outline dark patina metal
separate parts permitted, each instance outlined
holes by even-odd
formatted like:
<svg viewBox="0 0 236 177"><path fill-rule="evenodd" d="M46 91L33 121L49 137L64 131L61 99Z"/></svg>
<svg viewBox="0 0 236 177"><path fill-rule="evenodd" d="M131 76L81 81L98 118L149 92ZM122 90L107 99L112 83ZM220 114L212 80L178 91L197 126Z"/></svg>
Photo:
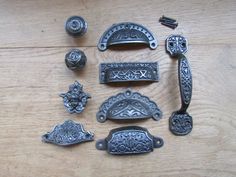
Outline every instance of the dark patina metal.
<svg viewBox="0 0 236 177"><path fill-rule="evenodd" d="M62 124L56 125L54 129L50 132L49 132L42 136L42 140L43 142L55 144L61 146L67 146L77 144L88 141L93 141L94 139L94 134L88 131L85 131L82 124L78 123L75 122L71 120L67 120Z"/></svg>
<svg viewBox="0 0 236 177"><path fill-rule="evenodd" d="M186 53L188 49L188 42L186 38L180 35L170 35L166 40L166 47L167 53L168 51L171 56L178 56L178 55Z"/></svg>
<svg viewBox="0 0 236 177"><path fill-rule="evenodd" d="M100 66L99 79L100 77L100 83L122 82L137 81L150 81L154 82L155 81L159 81L159 70L158 63L156 62L148 62L144 63L139 62L141 63L101 63Z"/></svg>
<svg viewBox="0 0 236 177"><path fill-rule="evenodd" d="M80 113L84 110L87 103L87 100L92 97L91 96L83 91L83 86L77 81L75 81L75 83L69 86L69 91L67 93L63 93L59 95L63 98L64 105L68 112L71 113Z"/></svg>
<svg viewBox="0 0 236 177"><path fill-rule="evenodd" d="M107 29L101 37L98 44L98 49L101 51L105 51L109 46L121 44L129 44L133 43L138 44L147 44L152 49L156 49L158 44L157 41L152 33L148 29L143 26L139 24L128 22L122 22L124 23L120 23L112 25L109 29Z"/></svg>
<svg viewBox="0 0 236 177"><path fill-rule="evenodd" d="M173 29L175 29L178 25L177 21L174 19L168 17L162 16L159 20L159 21L161 24Z"/></svg>
<svg viewBox="0 0 236 177"><path fill-rule="evenodd" d="M99 139L96 143L96 148L99 150L105 150L109 153L115 155L121 155L138 154L152 152L154 148L159 148L163 146L164 142L161 138L151 135L146 128L141 127L137 126L127 126L129 127L124 127L118 128L111 130L107 138L100 140Z"/></svg>
<svg viewBox="0 0 236 177"><path fill-rule="evenodd" d="M71 17L66 21L65 28L68 34L69 34L76 37L79 36L81 36L86 33L87 29L87 24L86 22L82 17L78 16L73 16Z"/></svg>
<svg viewBox="0 0 236 177"><path fill-rule="evenodd" d="M169 127L171 132L176 135L186 135L191 132L193 125L192 117L187 113L187 109L191 101L192 91L192 76L189 64L187 58L183 55L179 55L178 58L178 70L179 84L181 99L182 104L180 110L177 111L173 113L169 120Z"/></svg>
<svg viewBox="0 0 236 177"><path fill-rule="evenodd" d="M106 121L107 119L116 120L137 120L151 118L151 117L155 120L160 120L162 116L162 112L161 111L158 107L155 102L151 101L148 97L144 96L137 92L133 92L129 89L124 92L125 93L120 93L116 95L111 97L105 101L103 103L100 107L98 112L97 115L97 120L102 123Z"/></svg>
<svg viewBox="0 0 236 177"><path fill-rule="evenodd" d="M78 70L82 69L85 65L87 61L87 59L83 51L82 51L78 49L73 49L65 55L65 62L67 67L72 70Z"/></svg>

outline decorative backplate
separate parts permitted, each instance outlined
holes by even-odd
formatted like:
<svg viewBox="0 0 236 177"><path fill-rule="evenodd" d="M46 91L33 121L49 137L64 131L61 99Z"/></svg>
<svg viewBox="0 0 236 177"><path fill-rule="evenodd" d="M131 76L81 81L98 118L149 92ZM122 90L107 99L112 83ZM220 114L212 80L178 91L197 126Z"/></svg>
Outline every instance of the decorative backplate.
<svg viewBox="0 0 236 177"><path fill-rule="evenodd" d="M100 74L99 72L100 79L100 83L122 82L133 81L159 81L159 70L158 63L156 62L148 62L146 63L101 63L100 66Z"/></svg>
<svg viewBox="0 0 236 177"><path fill-rule="evenodd" d="M44 142L51 143L62 146L67 146L80 143L82 142L91 141L94 139L94 134L88 131L85 131L82 124L76 123L75 122L71 120L67 120L62 124L57 125L52 131L42 136L42 141Z"/></svg>
<svg viewBox="0 0 236 177"><path fill-rule="evenodd" d="M177 55L186 53L188 49L188 43L186 38L180 35L170 35L166 40L166 49L170 54L171 56L175 56Z"/></svg>
<svg viewBox="0 0 236 177"><path fill-rule="evenodd" d="M155 137L150 134L146 128L144 128L136 126L129 126L127 127L123 127L111 130L107 138L100 140L99 139L96 143L96 148L99 150L105 150L109 153L115 155L136 154L138 154L152 152L154 148L158 148L162 147L164 143L162 139L158 137Z"/></svg>
<svg viewBox="0 0 236 177"><path fill-rule="evenodd" d="M80 113L84 110L87 103L87 100L92 97L91 96L83 91L83 86L77 81L75 81L75 83L69 86L69 91L67 93L63 93L59 95L63 98L63 102L65 107L69 113Z"/></svg>
<svg viewBox="0 0 236 177"><path fill-rule="evenodd" d="M176 135L181 136L189 134L192 130L193 124L192 118L187 112L183 113L174 112L170 118L169 121L169 128L172 133Z"/></svg>
<svg viewBox="0 0 236 177"><path fill-rule="evenodd" d="M106 119L121 120L129 120L146 119L151 117L155 120L159 120L162 116L162 113L158 107L155 102L151 101L148 97L144 96L137 92L133 92L129 89L123 93L120 93L114 96L113 96L108 99L101 105L97 114L97 120L102 123L106 121Z"/></svg>
<svg viewBox="0 0 236 177"><path fill-rule="evenodd" d="M98 44L98 49L101 51L105 51L108 47L112 45L123 44L137 43L148 44L151 49L156 49L158 44L157 45L157 41L154 36L148 29L143 26L142 25L130 22L125 22L121 23L115 24L108 29L104 33L101 37Z"/></svg>

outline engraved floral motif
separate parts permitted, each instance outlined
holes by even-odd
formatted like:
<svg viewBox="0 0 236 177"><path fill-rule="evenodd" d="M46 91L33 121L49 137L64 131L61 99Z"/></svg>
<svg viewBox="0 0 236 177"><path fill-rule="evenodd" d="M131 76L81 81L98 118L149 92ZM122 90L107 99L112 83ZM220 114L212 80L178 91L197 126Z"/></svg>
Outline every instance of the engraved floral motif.
<svg viewBox="0 0 236 177"><path fill-rule="evenodd" d="M142 153L149 152L153 151L153 140L148 136L146 132L138 130L132 130L134 131L125 130L127 131L123 131L117 132L112 135L112 139L108 142L108 151L113 154L122 154L131 153L133 154L138 153Z"/></svg>
<svg viewBox="0 0 236 177"><path fill-rule="evenodd" d="M92 97L91 96L83 91L83 86L77 81L75 81L75 83L69 86L69 91L67 93L63 93L59 95L63 98L64 105L68 112L71 113L80 113L84 110L87 103L87 100Z"/></svg>
<svg viewBox="0 0 236 177"><path fill-rule="evenodd" d="M156 104L147 97L140 94L141 93L133 92L129 89L123 93L120 93L115 96L112 96L101 105L97 114L97 120L100 122L104 122L107 118L110 119L127 119L131 120L136 119L141 119L153 117L154 120L158 120L162 117L162 113Z"/></svg>
<svg viewBox="0 0 236 177"><path fill-rule="evenodd" d="M101 37L98 44L98 48L100 51L104 51L106 50L108 46L112 45L121 44L134 43L138 43L149 44L149 46L151 49L155 49L157 46L157 42L154 36L148 29L143 26L139 24L128 22L122 22L124 23L120 23L112 25L109 29L107 29Z"/></svg>
<svg viewBox="0 0 236 177"><path fill-rule="evenodd" d="M42 136L42 140L45 142L51 143L59 145L64 146L81 143L82 142L88 141L92 141L94 136L94 134L84 130L83 125L75 122L71 120L67 120L62 124L55 127L52 132L50 132Z"/></svg>
<svg viewBox="0 0 236 177"><path fill-rule="evenodd" d="M187 113L180 113L177 112L173 113L169 120L169 124L171 132L175 134L176 135L185 135L191 132L193 124L192 119L192 117Z"/></svg>
<svg viewBox="0 0 236 177"><path fill-rule="evenodd" d="M183 100L185 104L189 104L191 99L192 93L192 76L191 71L187 60L184 56L184 58L180 59L180 81L181 87L180 87L182 95L183 95Z"/></svg>
<svg viewBox="0 0 236 177"><path fill-rule="evenodd" d="M158 63L156 62L152 62L147 63L104 63L100 64L100 83L118 82L133 81L157 81L159 80Z"/></svg>

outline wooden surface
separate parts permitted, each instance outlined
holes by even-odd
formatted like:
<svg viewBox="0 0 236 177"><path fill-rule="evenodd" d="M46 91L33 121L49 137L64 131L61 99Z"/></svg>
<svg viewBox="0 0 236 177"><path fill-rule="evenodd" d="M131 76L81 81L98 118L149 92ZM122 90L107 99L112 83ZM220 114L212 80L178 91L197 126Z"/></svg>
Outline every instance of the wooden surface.
<svg viewBox="0 0 236 177"><path fill-rule="evenodd" d="M68 0L40 0L36 1L24 0L0 0L0 7L0 75L0 96L1 102L0 117L0 177L116 177L236 177L236 171L236 73L236 0L213 0L209 1L199 0L173 0L169 1L139 0L134 1L122 0L111 1L99 0L86 0L82 1ZM96 140L107 136L110 129L125 125L109 121L103 124L97 123L95 115L99 106L106 98L124 90L129 87L149 97L156 102L164 113L163 118L157 122L149 120L131 124L147 127L153 135L158 135L164 139L166 145L150 154L134 156L113 156L95 149L95 141L68 148L59 147L41 142L41 135L50 130L55 124L60 123L67 119L71 119L83 123L86 129L94 132ZM190 44L187 56L191 64L193 76L193 98L189 109L194 121L193 131L188 136L178 137L171 134L168 129L168 119L172 112L180 107L180 102L177 78L177 62L169 58L164 49L164 39L172 33L182 34L188 38ZM152 31L160 42L159 47L154 51L147 48L135 50L108 50L104 52L99 52L96 47L98 40L103 32L112 24L123 21L129 21L141 23ZM146 85L136 84L125 84L113 86L102 85L98 83L98 67L100 62L117 62L120 61L158 61L160 65L161 82ZM91 94L92 98L83 113L79 115L71 115L66 112L58 94L67 90L69 85L76 80L80 81L84 86L84 90ZM88 23L88 31L85 36L79 39L74 39L66 34L63 26L66 19L73 14L84 16ZM77 47L83 50L87 56L88 62L85 69L79 73L75 73L67 69L64 63L64 54L73 47ZM179 22L179 27L174 31L158 24L158 18L163 14L176 18Z"/></svg>

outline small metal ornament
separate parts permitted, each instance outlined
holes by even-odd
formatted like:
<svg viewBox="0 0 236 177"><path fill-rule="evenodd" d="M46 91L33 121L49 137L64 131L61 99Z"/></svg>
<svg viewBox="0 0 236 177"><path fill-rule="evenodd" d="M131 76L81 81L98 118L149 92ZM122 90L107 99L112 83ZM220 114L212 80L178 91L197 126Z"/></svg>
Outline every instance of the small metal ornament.
<svg viewBox="0 0 236 177"><path fill-rule="evenodd" d="M152 49L156 49L158 45L157 41L151 31L150 31L142 25L130 22L124 22L122 23L114 24L104 32L104 33L101 37L98 44L98 49L101 51L105 51L109 46L121 44L132 44L130 43L137 44L147 44Z"/></svg>
<svg viewBox="0 0 236 177"><path fill-rule="evenodd" d="M157 137L155 137L149 133L147 129L142 127L136 126L130 126L126 127L123 127L114 129L110 131L109 135L105 139L99 140L96 143L96 148L99 150L105 150L109 153L115 155L123 155L140 154L145 153L152 152L154 148L159 148L163 146L164 142L161 138Z"/></svg>
<svg viewBox="0 0 236 177"><path fill-rule="evenodd" d="M111 97L105 101L103 103L100 107L98 112L97 115L97 121L101 123L105 122L107 119L116 120L134 120L147 119L152 117L156 121L161 119L162 115L161 111L158 107L155 102L151 101L148 97L144 96L137 92L133 92L129 89L124 92L125 93L120 93L116 95Z"/></svg>
<svg viewBox="0 0 236 177"><path fill-rule="evenodd" d="M54 129L50 132L49 132L42 136L42 140L43 142L55 144L61 146L67 146L82 143L82 142L93 141L94 139L94 134L88 131L85 131L82 124L78 123L75 122L71 120L67 120L62 124L56 125Z"/></svg>
<svg viewBox="0 0 236 177"><path fill-rule="evenodd" d="M141 62L139 63L101 63L100 65L100 69L99 73L100 83L104 83L121 82L140 81L148 81L150 82L159 81L159 70L158 63L156 62L147 62L145 63Z"/></svg>
<svg viewBox="0 0 236 177"><path fill-rule="evenodd" d="M65 62L67 67L72 70L79 70L83 68L84 68L85 65L87 61L87 59L83 51L82 51L78 49L73 49L65 55Z"/></svg>
<svg viewBox="0 0 236 177"><path fill-rule="evenodd" d="M191 101L192 93L192 76L189 64L187 58L183 55L179 55L178 62L178 70L179 84L181 99L182 104L180 110L173 112L173 113L169 120L169 126L170 130L173 134L181 136L189 134L191 131L193 126L193 122L192 118L187 112L187 108L188 108Z"/></svg>
<svg viewBox="0 0 236 177"><path fill-rule="evenodd" d="M69 18L68 18L67 22L66 20L65 28L68 34L75 37L84 35L86 33L87 29L87 23L82 17L78 16L73 16Z"/></svg>
<svg viewBox="0 0 236 177"><path fill-rule="evenodd" d="M63 93L59 95L63 98L64 105L68 112L71 113L80 113L84 110L87 103L87 100L92 97L91 96L83 91L83 86L77 81L75 81L75 83L69 86L69 91L67 93Z"/></svg>
<svg viewBox="0 0 236 177"><path fill-rule="evenodd" d="M180 35L170 35L166 40L166 47L167 53L168 51L171 56L177 56L177 55L186 53L188 49L188 42L186 38Z"/></svg>

